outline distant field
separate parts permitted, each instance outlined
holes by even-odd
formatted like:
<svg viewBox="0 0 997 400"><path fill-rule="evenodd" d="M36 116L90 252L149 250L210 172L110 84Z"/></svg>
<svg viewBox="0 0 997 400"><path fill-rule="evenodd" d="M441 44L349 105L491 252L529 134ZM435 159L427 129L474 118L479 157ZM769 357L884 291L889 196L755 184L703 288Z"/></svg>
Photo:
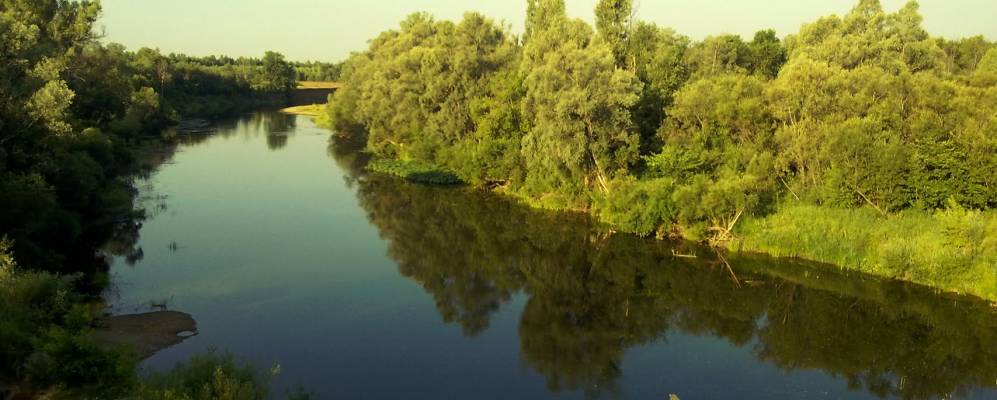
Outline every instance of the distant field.
<svg viewBox="0 0 997 400"><path fill-rule="evenodd" d="M300 89L338 89L342 87L342 84L339 82L315 81L299 81L297 88Z"/></svg>

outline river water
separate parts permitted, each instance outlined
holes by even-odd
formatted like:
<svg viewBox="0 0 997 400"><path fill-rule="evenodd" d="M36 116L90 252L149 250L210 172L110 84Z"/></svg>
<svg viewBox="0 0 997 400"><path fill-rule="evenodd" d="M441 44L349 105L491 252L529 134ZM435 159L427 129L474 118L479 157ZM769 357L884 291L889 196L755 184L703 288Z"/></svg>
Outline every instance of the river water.
<svg viewBox="0 0 997 400"><path fill-rule="evenodd" d="M997 312L982 302L797 261L728 255L731 269L712 251L685 244L671 244L610 233L582 216L535 211L500 197L463 188L430 188L362 172L363 157L345 143L330 142L330 133L303 117L258 113L219 123L216 135L184 140L170 160L142 183L143 205L149 215L139 232L139 255L114 259L108 300L117 314L149 311L153 303L194 315L200 334L143 362L144 369L162 370L208 349L228 350L264 370L278 362L281 373L272 381L276 397L299 386L324 399L533 399L564 398L682 399L997 398Z"/></svg>

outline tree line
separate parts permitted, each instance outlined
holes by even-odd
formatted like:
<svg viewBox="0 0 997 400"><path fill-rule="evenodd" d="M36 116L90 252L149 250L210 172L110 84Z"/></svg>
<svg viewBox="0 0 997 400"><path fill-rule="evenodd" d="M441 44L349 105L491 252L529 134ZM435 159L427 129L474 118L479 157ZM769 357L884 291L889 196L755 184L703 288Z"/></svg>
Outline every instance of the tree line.
<svg viewBox="0 0 997 400"><path fill-rule="evenodd" d="M597 4L595 26L567 17L563 0L529 0L525 32L520 38L481 14L469 13L459 22L439 21L424 13L411 15L398 27L372 39L369 49L353 54L342 67L343 88L332 98L325 119L340 132L363 132L370 150L380 157L429 162L452 170L469 183L493 186L545 207L590 210L618 228L644 235L722 238L743 216L771 214L788 197L809 204L847 208L870 207L886 215L908 209L931 210L953 206L987 210L997 205L997 116L997 47L980 36L954 40L932 37L924 30L916 1L888 14L877 0L861 0L847 15L822 17L781 40L773 30L761 30L749 41L735 35L712 36L699 41L635 18L632 0L602 0Z"/></svg>
<svg viewBox="0 0 997 400"><path fill-rule="evenodd" d="M334 82L340 79L343 62L335 63L308 61L306 62L292 62L296 75L297 81L315 81Z"/></svg>
<svg viewBox="0 0 997 400"><path fill-rule="evenodd" d="M923 27L918 3L912 0L895 12L886 12L878 0L861 0L847 14L822 17L781 38L772 30L761 30L749 40L730 34L693 40L667 28L637 19L631 0L602 0L597 3L595 26L566 16L564 0L529 0L524 33L520 37L478 13L467 13L460 22L439 21L424 13L408 16L399 27L375 37L366 50L352 54L342 67L343 88L335 93L320 120L340 134L356 136L375 157L417 165L390 171L428 170L441 177L447 169L468 183L510 194L535 207L587 211L615 230L662 238L686 238L722 247L809 259L997 300L997 173L997 45L980 36L951 40L931 36Z"/></svg>
<svg viewBox="0 0 997 400"><path fill-rule="evenodd" d="M0 234L13 239L15 252L23 264L54 270L67 256L56 248L77 242L93 221L107 220L110 213L130 212L132 192L128 178L137 163L135 145L145 137L157 137L164 127L178 122L183 117L210 117L269 104L282 104L297 82L294 66L279 53L267 52L262 58L192 57L180 54L163 55L156 49L143 48L131 53L119 44L101 44L91 30L100 10L98 2L6 1L2 4L3 26L0 65L4 79L0 83L0 215Z"/></svg>
<svg viewBox="0 0 997 400"><path fill-rule="evenodd" d="M263 105L283 104L288 91L295 87L297 76L294 66L279 53L267 52L261 59L197 58L145 48L132 52L117 44L101 44L92 30L101 10L99 1L31 0L0 0L0 397L93 398L192 398L226 392L246 398L266 397L265 377L235 364L230 357L210 354L197 358L174 374L154 379L139 379L135 361L128 352L100 345L90 335L92 321L100 315L99 295L108 282L106 254L129 253L134 245L143 212L135 208L134 176L149 167L148 155L164 147L161 129L184 118L216 116Z"/></svg>

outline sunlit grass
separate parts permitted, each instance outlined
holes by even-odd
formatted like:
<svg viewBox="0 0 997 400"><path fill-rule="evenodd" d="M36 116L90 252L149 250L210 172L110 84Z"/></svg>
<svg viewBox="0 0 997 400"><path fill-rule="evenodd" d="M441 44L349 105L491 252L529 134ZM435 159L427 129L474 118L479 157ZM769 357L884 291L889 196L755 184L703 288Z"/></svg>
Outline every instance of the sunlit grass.
<svg viewBox="0 0 997 400"><path fill-rule="evenodd" d="M746 221L739 229L739 241L731 246L744 250L765 252L776 256L797 257L835 264L845 268L932 286L945 290L970 294L997 301L997 212L991 211L982 212L953 208L935 213L912 210L884 217L870 209L843 209L805 205L789 205L766 217Z"/></svg>
<svg viewBox="0 0 997 400"><path fill-rule="evenodd" d="M300 81L296 84L298 89L338 89L342 87L342 85L340 82L318 81Z"/></svg>
<svg viewBox="0 0 997 400"><path fill-rule="evenodd" d="M285 108L280 110L280 112L289 114L310 116L317 117L324 112L326 105L324 104L315 104L311 105L307 105L297 106Z"/></svg>

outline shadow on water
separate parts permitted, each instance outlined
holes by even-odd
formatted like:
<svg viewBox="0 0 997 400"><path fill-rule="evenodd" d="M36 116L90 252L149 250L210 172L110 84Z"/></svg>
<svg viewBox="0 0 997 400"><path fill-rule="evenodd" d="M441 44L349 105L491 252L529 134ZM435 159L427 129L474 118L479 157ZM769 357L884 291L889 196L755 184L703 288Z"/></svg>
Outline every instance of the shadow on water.
<svg viewBox="0 0 997 400"><path fill-rule="evenodd" d="M968 298L940 295L924 288L837 271L832 267L755 255L730 256L731 271L712 251L689 244L666 243L607 232L583 216L537 211L498 196L464 188L446 189L414 185L391 177L363 174L363 157L347 145L333 142L328 152L348 174L346 183L355 185L360 204L389 246L389 256L397 262L400 274L419 283L433 299L444 322L460 325L466 337L475 337L488 329L491 317L518 292L529 297L519 322L521 359L544 377L551 391L582 390L593 396L616 393L627 349L664 340L671 332L720 338L738 347L750 347L753 356L784 371L815 370L846 379L850 388L877 396L917 399L965 396L980 388L994 388L997 379L997 315L988 304Z"/></svg>

